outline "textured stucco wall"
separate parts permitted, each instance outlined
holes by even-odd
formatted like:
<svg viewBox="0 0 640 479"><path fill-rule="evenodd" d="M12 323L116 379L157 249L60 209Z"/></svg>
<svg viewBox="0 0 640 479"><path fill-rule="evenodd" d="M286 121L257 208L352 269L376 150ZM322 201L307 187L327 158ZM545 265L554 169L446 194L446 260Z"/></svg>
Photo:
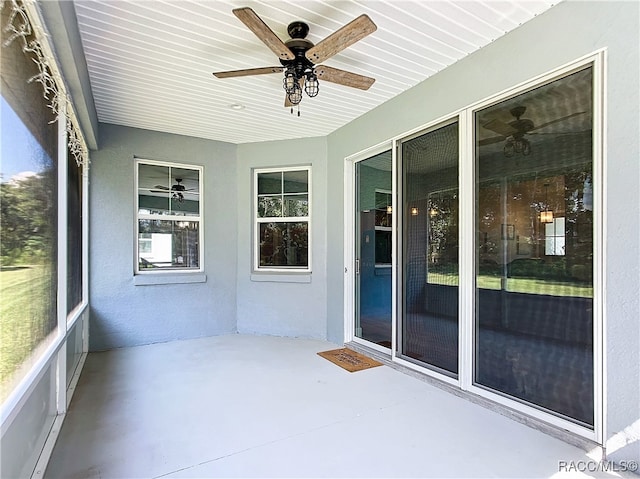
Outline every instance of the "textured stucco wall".
<svg viewBox="0 0 640 479"><path fill-rule="evenodd" d="M328 136L328 183L334 185L333 193L328 198L327 210L335 212L327 226L328 259L327 268L327 297L328 339L337 343L343 340L343 299L344 295L343 234L343 166L345 157L487 98L603 48L607 50L606 89L606 180L604 185L606 233L604 248L606 293L604 297L606 373L606 403L605 432L609 442L609 452L614 459L640 459L640 321L638 292L640 288L640 194L639 108L640 73L639 32L640 2L581 2L567 0L510 33Z"/></svg>
<svg viewBox="0 0 640 479"><path fill-rule="evenodd" d="M326 207L328 191L326 179L326 138L312 138L306 139L244 144L238 146L237 191L238 224L237 291L237 306L238 332L318 338L326 338L326 250L326 226L328 219ZM288 282L296 276L284 274L252 275L253 221L253 169L260 168L302 166L311 165L312 190L311 209L311 223L312 273L306 279L310 282Z"/></svg>
<svg viewBox="0 0 640 479"><path fill-rule="evenodd" d="M236 197L236 145L104 124L100 124L101 149L91 154L90 183L90 286L91 302L90 351L236 332L236 271L237 217L235 207L228 199ZM207 280L201 283L136 286L134 279L134 157L204 166L204 263Z"/></svg>

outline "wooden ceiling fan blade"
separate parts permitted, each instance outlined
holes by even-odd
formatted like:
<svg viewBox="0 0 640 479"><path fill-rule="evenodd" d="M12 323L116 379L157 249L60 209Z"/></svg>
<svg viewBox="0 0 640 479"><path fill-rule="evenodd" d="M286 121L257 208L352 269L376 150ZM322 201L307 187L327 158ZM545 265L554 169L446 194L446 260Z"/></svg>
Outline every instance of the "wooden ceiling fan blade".
<svg viewBox="0 0 640 479"><path fill-rule="evenodd" d="M283 67L264 67L260 68L246 69L241 70L221 72L214 72L213 75L218 78L224 78L237 77L257 75L265 74L280 73L283 71Z"/></svg>
<svg viewBox="0 0 640 479"><path fill-rule="evenodd" d="M305 55L312 63L320 63L333 56L368 35L376 31L377 27L367 15L363 14L327 37L316 45L308 50Z"/></svg>
<svg viewBox="0 0 640 479"><path fill-rule="evenodd" d="M320 65L315 68L314 71L318 78L326 81L364 90L368 90L375 81L375 79L361 75L346 71L331 67Z"/></svg>
<svg viewBox="0 0 640 479"><path fill-rule="evenodd" d="M588 112L582 111L584 112L578 112L559 118L550 121L536 126L530 131L538 130L550 125L561 122L573 117L587 113Z"/></svg>
<svg viewBox="0 0 640 479"><path fill-rule="evenodd" d="M518 132L518 130L500 120L496 119L492 119L482 124L483 128L487 129L506 137Z"/></svg>
<svg viewBox="0 0 640 479"><path fill-rule="evenodd" d="M484 139L479 140L478 142L478 146L484 146L504 141L507 138L503 136L499 136L495 137L492 137Z"/></svg>
<svg viewBox="0 0 640 479"><path fill-rule="evenodd" d="M288 60L292 60L296 57L285 44L266 24L250 7L245 7L232 10L235 16L241 21L264 43L281 59Z"/></svg>

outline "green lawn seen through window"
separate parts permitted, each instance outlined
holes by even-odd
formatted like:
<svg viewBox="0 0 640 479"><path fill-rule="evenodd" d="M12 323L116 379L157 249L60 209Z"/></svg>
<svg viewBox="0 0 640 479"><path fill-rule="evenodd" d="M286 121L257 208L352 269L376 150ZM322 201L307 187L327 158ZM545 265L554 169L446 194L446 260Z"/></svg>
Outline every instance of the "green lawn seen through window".
<svg viewBox="0 0 640 479"><path fill-rule="evenodd" d="M50 295L52 274L48 265L20 265L0 268L0 398L4 399L11 389L12 377L19 367L45 338L51 329L49 313L50 309L48 300ZM25 328L25 322L30 324Z"/></svg>

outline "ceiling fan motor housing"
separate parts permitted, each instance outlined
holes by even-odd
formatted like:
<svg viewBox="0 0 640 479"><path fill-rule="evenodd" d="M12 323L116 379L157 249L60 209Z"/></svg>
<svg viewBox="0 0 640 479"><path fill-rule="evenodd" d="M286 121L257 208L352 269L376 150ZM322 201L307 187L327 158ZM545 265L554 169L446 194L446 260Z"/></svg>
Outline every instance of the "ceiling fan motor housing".
<svg viewBox="0 0 640 479"><path fill-rule="evenodd" d="M297 78L301 78L302 74L306 71L313 69L314 65L305 55L306 52L315 45L311 42L303 38L293 38L285 42L285 44L295 56L294 60L280 59L281 64L286 68L293 67L296 72Z"/></svg>
<svg viewBox="0 0 640 479"><path fill-rule="evenodd" d="M287 32L292 39L304 39L307 35L309 31L309 25L301 21L294 21L289 24L287 28Z"/></svg>

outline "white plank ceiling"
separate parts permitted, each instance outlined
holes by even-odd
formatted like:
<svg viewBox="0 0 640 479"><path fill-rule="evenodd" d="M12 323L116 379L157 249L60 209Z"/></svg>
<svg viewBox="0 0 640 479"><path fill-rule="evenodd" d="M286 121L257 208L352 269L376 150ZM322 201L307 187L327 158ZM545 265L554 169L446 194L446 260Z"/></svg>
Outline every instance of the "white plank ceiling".
<svg viewBox="0 0 640 479"><path fill-rule="evenodd" d="M552 7L553 3L547 0L507 1L419 1L383 0L335 1L302 0L264 1L247 0L203 1L167 0L101 1L74 0L98 117L101 122L235 143L324 136L443 69ZM291 21L300 20L310 24L308 39L315 44L362 13L368 14L378 27L377 31L329 59L323 64L376 78L368 92L320 81L320 94L314 98L304 97L300 105L300 118L285 107L282 74L216 79L211 72L280 65L277 57L231 13L232 8L250 6L282 40L289 39L285 29Z"/></svg>

